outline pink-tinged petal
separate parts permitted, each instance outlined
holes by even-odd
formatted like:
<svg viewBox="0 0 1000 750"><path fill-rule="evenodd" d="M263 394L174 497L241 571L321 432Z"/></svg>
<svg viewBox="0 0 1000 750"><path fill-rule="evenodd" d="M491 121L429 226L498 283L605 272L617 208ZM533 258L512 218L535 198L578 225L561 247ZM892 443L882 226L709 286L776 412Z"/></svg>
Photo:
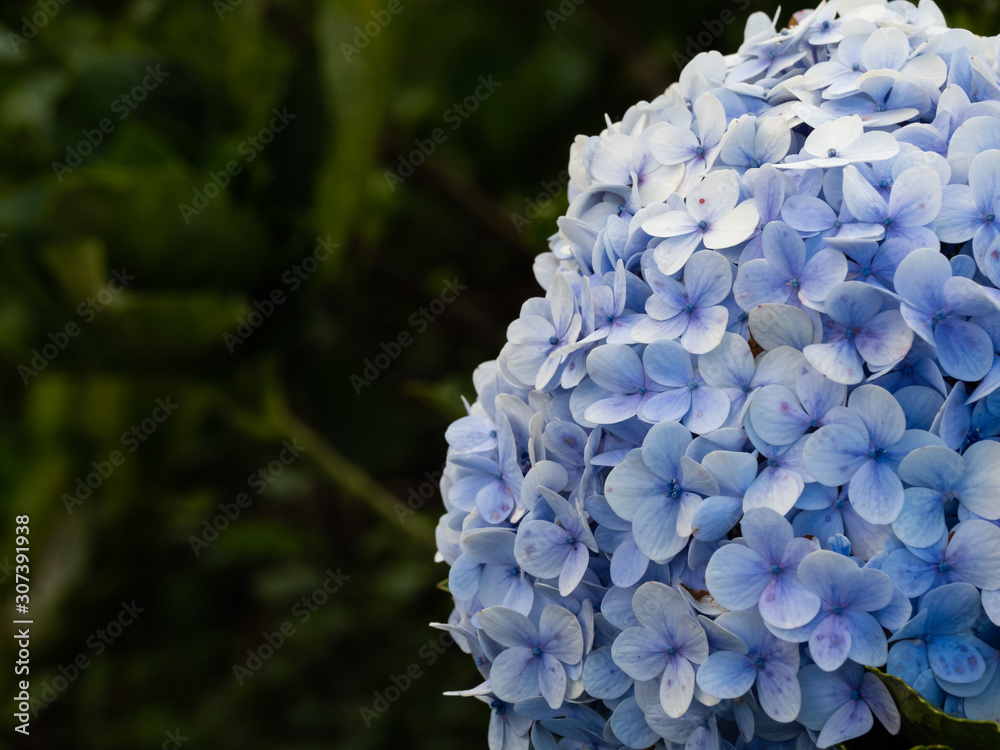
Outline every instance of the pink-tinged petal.
<svg viewBox="0 0 1000 750"><path fill-rule="evenodd" d="M809 653L813 660L818 666L826 671L832 671L838 668L847 660L851 647L852 636L843 617L831 613L816 626L809 639Z"/></svg>
<svg viewBox="0 0 1000 750"><path fill-rule="evenodd" d="M909 226L923 226L935 220L942 208L942 190L940 180L932 168L918 166L904 170L896 179L892 187L889 204L889 211L894 221Z"/></svg>
<svg viewBox="0 0 1000 750"><path fill-rule="evenodd" d="M818 596L809 590L795 577L786 572L774 577L767 585L761 595L759 603L759 610L763 619L772 626L784 629L791 629L803 627L811 621L820 610L821 602Z"/></svg>
<svg viewBox="0 0 1000 750"><path fill-rule="evenodd" d="M667 664L660 682L660 704L666 714L673 718L680 718L688 709L694 694L695 680L695 674L691 662L676 654Z"/></svg>

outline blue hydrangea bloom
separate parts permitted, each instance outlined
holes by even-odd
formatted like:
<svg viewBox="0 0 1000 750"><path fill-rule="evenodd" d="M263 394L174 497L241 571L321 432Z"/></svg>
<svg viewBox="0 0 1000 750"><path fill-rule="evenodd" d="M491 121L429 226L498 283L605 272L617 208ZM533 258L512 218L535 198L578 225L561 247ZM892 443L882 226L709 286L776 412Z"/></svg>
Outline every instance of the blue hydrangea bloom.
<svg viewBox="0 0 1000 750"><path fill-rule="evenodd" d="M444 627L475 661L482 684L455 693L490 705L490 750L681 747L697 750L828 747L865 734L877 719L893 733L900 718L885 686L864 667L887 669L945 712L1000 722L1000 320L1000 82L995 41L950 29L934 2L828 0L783 28L765 13L750 13L736 54L700 53L685 66L675 84L570 145L568 207L532 268L543 294L525 301L496 358L477 367L465 415L446 429L447 462L440 484L445 510L436 529L437 560L447 564L454 609Z"/></svg>

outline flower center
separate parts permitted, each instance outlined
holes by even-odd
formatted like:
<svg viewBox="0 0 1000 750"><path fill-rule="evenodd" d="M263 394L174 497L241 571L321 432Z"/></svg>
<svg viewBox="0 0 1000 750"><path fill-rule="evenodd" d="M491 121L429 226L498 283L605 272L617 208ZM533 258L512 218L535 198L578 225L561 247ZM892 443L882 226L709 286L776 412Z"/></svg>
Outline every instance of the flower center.
<svg viewBox="0 0 1000 750"><path fill-rule="evenodd" d="M496 438L498 434L496 430L491 430L489 434L490 437L492 438Z"/></svg>
<svg viewBox="0 0 1000 750"><path fill-rule="evenodd" d="M888 180L884 179L880 181L880 188L885 189L889 187L889 183Z"/></svg>
<svg viewBox="0 0 1000 750"><path fill-rule="evenodd" d="M542 654L541 648L536 647L532 649L532 655L536 657L540 657Z"/></svg>
<svg viewBox="0 0 1000 750"><path fill-rule="evenodd" d="M776 54L772 49L768 54L770 60L772 60L772 61L776 59Z"/></svg>
<svg viewBox="0 0 1000 750"><path fill-rule="evenodd" d="M676 653L676 649L673 645L669 645L666 649L665 653L672 656Z"/></svg>
<svg viewBox="0 0 1000 750"><path fill-rule="evenodd" d="M558 344L559 342L559 338L555 336L551 336L549 340L550 345L554 346Z"/></svg>
<svg viewBox="0 0 1000 750"><path fill-rule="evenodd" d="M855 689L853 689L850 694L851 701L852 700L857 700L860 698L860 694L859 690Z"/></svg>
<svg viewBox="0 0 1000 750"><path fill-rule="evenodd" d="M772 576L776 576L780 574L781 570L780 566L777 564L772 564L770 571L772 575Z"/></svg>
<svg viewBox="0 0 1000 750"><path fill-rule="evenodd" d="M850 340L854 337L855 333L855 328L848 328L844 330L844 339Z"/></svg>
<svg viewBox="0 0 1000 750"><path fill-rule="evenodd" d="M860 64L856 62L854 63L853 63L851 67L852 71L859 71L860 69Z"/></svg>
<svg viewBox="0 0 1000 750"><path fill-rule="evenodd" d="M704 155L705 151L705 150L702 146L698 146L696 149L696 153L700 156Z"/></svg>
<svg viewBox="0 0 1000 750"><path fill-rule="evenodd" d="M883 463L887 459L888 455L888 451L883 448L872 448L869 453L869 457L874 460L878 463Z"/></svg>
<svg viewBox="0 0 1000 750"><path fill-rule="evenodd" d="M502 473L498 472L494 475L495 480L499 481L503 479L503 477Z"/></svg>
<svg viewBox="0 0 1000 750"><path fill-rule="evenodd" d="M756 656L753 660L753 664L756 668L761 669L764 665L764 661L762 657Z"/></svg>
<svg viewBox="0 0 1000 750"><path fill-rule="evenodd" d="M640 386L637 392L640 395L645 395L647 391L646 387L644 386Z"/></svg>
<svg viewBox="0 0 1000 750"><path fill-rule="evenodd" d="M830 23L829 21L824 21L822 25L822 28L827 29L829 29L831 24Z"/></svg>
<svg viewBox="0 0 1000 750"><path fill-rule="evenodd" d="M705 220L701 220L698 224L698 228L702 230L706 230L708 225L706 221Z"/></svg>
<svg viewBox="0 0 1000 750"><path fill-rule="evenodd" d="M938 566L939 572L944 573L949 572L949 564L945 561L941 561Z"/></svg>
<svg viewBox="0 0 1000 750"><path fill-rule="evenodd" d="M828 149L828 157L833 158L837 156L837 150L833 148Z"/></svg>
<svg viewBox="0 0 1000 750"><path fill-rule="evenodd" d="M516 576L520 573L519 568L515 567L511 567L508 572L511 577Z"/></svg>
<svg viewBox="0 0 1000 750"><path fill-rule="evenodd" d="M838 228L842 227L842 223L839 219L834 221L833 226L834 228Z"/></svg>
<svg viewBox="0 0 1000 750"><path fill-rule="evenodd" d="M605 317L605 322L610 323L614 321L614 316L608 313Z"/></svg>
<svg viewBox="0 0 1000 750"><path fill-rule="evenodd" d="M995 214L991 213L985 217L986 222L990 223L995 222L996 218Z"/></svg>
<svg viewBox="0 0 1000 750"><path fill-rule="evenodd" d="M889 227L893 224L893 219L890 217L886 217L882 222L884 226Z"/></svg>
<svg viewBox="0 0 1000 750"><path fill-rule="evenodd" d="M754 158L750 161L752 169L753 168L758 168L762 165L761 164L758 159Z"/></svg>
<svg viewBox="0 0 1000 750"><path fill-rule="evenodd" d="M681 492L681 488L674 479L670 481L664 494L665 497L676 498L680 496Z"/></svg>
<svg viewBox="0 0 1000 750"><path fill-rule="evenodd" d="M800 283L799 279L795 278L792 278L788 283L789 286L793 289L797 289L800 287Z"/></svg>
<svg viewBox="0 0 1000 750"><path fill-rule="evenodd" d="M766 464L767 467L772 468L778 466L779 462L778 462L777 458L772 457L767 459Z"/></svg>
<svg viewBox="0 0 1000 750"><path fill-rule="evenodd" d="M699 387L698 386L697 382L693 380L689 382L688 387L691 391L695 390Z"/></svg>
<svg viewBox="0 0 1000 750"><path fill-rule="evenodd" d="M684 308L687 313L692 313L695 308L694 304L688 303Z"/></svg>
<svg viewBox="0 0 1000 750"><path fill-rule="evenodd" d="M751 388L750 384L746 383L744 383L741 387L743 393L748 393L751 389Z"/></svg>
<svg viewBox="0 0 1000 750"><path fill-rule="evenodd" d="M881 112L885 112L887 107L883 104L879 104L877 107L877 111Z"/></svg>
<svg viewBox="0 0 1000 750"><path fill-rule="evenodd" d="M866 266L861 269L861 275L865 277L866 277L870 276L872 272L870 267Z"/></svg>
<svg viewBox="0 0 1000 750"><path fill-rule="evenodd" d="M568 535L566 538L566 544L570 546L574 546L577 542L576 538L572 535Z"/></svg>
<svg viewBox="0 0 1000 750"><path fill-rule="evenodd" d="M937 310L934 315L934 319L937 321L941 321L945 319L947 315L943 310Z"/></svg>
<svg viewBox="0 0 1000 750"><path fill-rule="evenodd" d="M835 605L832 609L833 614L838 615L838 616L843 614L843 608L839 605Z"/></svg>

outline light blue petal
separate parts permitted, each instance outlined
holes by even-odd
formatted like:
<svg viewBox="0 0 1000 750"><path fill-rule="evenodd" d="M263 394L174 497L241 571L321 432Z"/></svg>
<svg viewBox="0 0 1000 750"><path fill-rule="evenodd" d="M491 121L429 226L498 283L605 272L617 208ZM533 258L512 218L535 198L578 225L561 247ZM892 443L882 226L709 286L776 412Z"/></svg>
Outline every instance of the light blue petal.
<svg viewBox="0 0 1000 750"><path fill-rule="evenodd" d="M492 524L499 524L509 516L515 505L515 498L512 487L504 480L490 481L476 494L476 505L482 517ZM517 488L520 497L520 484ZM520 475L518 470L518 480Z"/></svg>
<svg viewBox="0 0 1000 750"><path fill-rule="evenodd" d="M1000 528L986 521L976 520L968 520L955 527L948 545L947 560L951 568L980 589L991 590L1000 588Z"/></svg>
<svg viewBox="0 0 1000 750"><path fill-rule="evenodd" d="M865 376L863 360L852 341L845 338L834 342L808 345L802 351L808 362L826 377L838 383L852 385L862 382Z"/></svg>
<svg viewBox="0 0 1000 750"><path fill-rule="evenodd" d="M717 305L725 299L731 289L733 272L732 263L719 253L705 249L694 254L685 265L684 276L684 285L688 293L691 303L698 307L705 307Z"/></svg>
<svg viewBox="0 0 1000 750"><path fill-rule="evenodd" d="M769 568L761 556L752 550L739 544L729 544L721 547L711 558L705 572L706 584L711 594L721 606L731 610L741 610L748 609L756 604L762 592L771 580Z"/></svg>
<svg viewBox="0 0 1000 750"><path fill-rule="evenodd" d="M887 644L882 626L874 617L867 613L849 610L844 612L843 616L851 635L851 646L849 652L849 658L854 662L868 666L879 667L885 664L887 657Z"/></svg>
<svg viewBox="0 0 1000 750"><path fill-rule="evenodd" d="M701 355L698 360L699 373L708 385L718 388L729 388L740 387L744 384L749 384L753 378L755 369L754 362L748 343L743 337L733 333L726 333L718 346L709 352Z"/></svg>
<svg viewBox="0 0 1000 750"><path fill-rule="evenodd" d="M691 441L691 433L681 425L674 423L662 423L653 426L647 434L641 449L642 458L646 465L662 478L676 481L680 476L680 460Z"/></svg>
<svg viewBox="0 0 1000 750"><path fill-rule="evenodd" d="M894 735L898 733L900 728L900 715L897 707L884 683L872 673L867 672L862 676L861 691L861 696L869 708L884 726L889 733Z"/></svg>
<svg viewBox="0 0 1000 750"><path fill-rule="evenodd" d="M868 444L867 436L863 436L853 429L844 425L834 424L822 427L808 438L803 451L803 460L808 471L816 480L826 485L834 487L846 484L860 467L867 460Z"/></svg>
<svg viewBox="0 0 1000 750"><path fill-rule="evenodd" d="M551 709L555 709L562 705L566 691L567 679L566 672L559 660L544 652L539 661L537 675L540 691ZM493 674L491 669L491 679Z"/></svg>
<svg viewBox="0 0 1000 750"><path fill-rule="evenodd" d="M755 432L768 443L778 446L789 445L803 435L808 428L811 418L802 408L795 393L781 385L768 385L756 391L750 405L749 412Z"/></svg>
<svg viewBox="0 0 1000 750"><path fill-rule="evenodd" d="M904 544L915 547L926 547L935 542L946 530L943 510L945 499L941 492L923 487L909 487L904 492L904 504L899 514L892 524L893 531ZM912 456L920 451L915 451Z"/></svg>
<svg viewBox="0 0 1000 750"><path fill-rule="evenodd" d="M786 571L769 581L760 596L759 607L761 616L769 625L786 630L790 630L802 627L809 623L819 611L821 606L821 598L805 587L799 579Z"/></svg>
<svg viewBox="0 0 1000 750"><path fill-rule="evenodd" d="M614 661L627 675L636 680L650 680L659 676L666 665L665 650L667 646L655 633L645 628L628 628L617 637L612 645L612 654Z"/></svg>
<svg viewBox="0 0 1000 750"><path fill-rule="evenodd" d="M539 668L541 659L532 655L531 649L524 647L508 648L497 656L490 668L490 683L494 693L502 700L509 702L515 702L539 695Z"/></svg>
<svg viewBox="0 0 1000 750"><path fill-rule="evenodd" d="M612 650L609 646L595 650L589 654L584 664L583 677L584 688L591 696L603 700L612 700L618 698L628 691L634 681L613 661Z"/></svg>
<svg viewBox="0 0 1000 750"><path fill-rule="evenodd" d="M646 347L643 357L643 362L646 372L652 380L666 386L679 387L686 386L694 377L694 372L689 353L678 343L674 341L655 341Z"/></svg>
<svg viewBox="0 0 1000 750"><path fill-rule="evenodd" d="M940 364L945 373L960 380L975 381L984 377L992 367L994 353L992 342L984 329L971 322L953 318L945 318L934 329L934 339Z"/></svg>
<svg viewBox="0 0 1000 750"><path fill-rule="evenodd" d="M848 495L852 505L859 516L870 523L882 525L891 524L897 517L903 506L904 496L902 484L890 464L867 459L858 469L850 481Z"/></svg>
<svg viewBox="0 0 1000 750"><path fill-rule="evenodd" d="M745 694L752 686L757 677L757 671L748 656L728 651L719 651L712 654L700 665L697 675L697 684L704 691L713 697L722 699L737 698Z"/></svg>
<svg viewBox="0 0 1000 750"><path fill-rule="evenodd" d="M644 748L652 746L658 741L659 737L647 724L643 712L634 698L630 697L619 704L612 715L610 721L612 730L617 738L631 748Z"/></svg>
<svg viewBox="0 0 1000 750"><path fill-rule="evenodd" d="M663 480L648 469L639 450L631 451L617 466L612 469L605 482L605 494L607 502L618 516L627 521L633 521L637 511L645 502L663 500Z"/></svg>
<svg viewBox="0 0 1000 750"><path fill-rule="evenodd" d="M784 276L763 259L755 259L741 265L733 287L734 296L737 303L743 310L749 311L762 304L784 304L792 291L787 284L788 277Z"/></svg>
<svg viewBox="0 0 1000 750"><path fill-rule="evenodd" d="M530 574L545 579L552 578L559 575L572 548L567 542L567 531L547 521L533 520L521 524L517 532L514 550L517 561L522 568Z"/></svg>
<svg viewBox="0 0 1000 750"><path fill-rule="evenodd" d="M1000 442L983 440L968 447L963 455L964 465L967 469L957 484L956 494L961 504L978 515L989 520L1000 518L1000 505L997 501L997 489L1000 485Z"/></svg>
<svg viewBox="0 0 1000 750"><path fill-rule="evenodd" d="M594 382L609 392L616 394L633 394L645 383L642 360L629 346L617 344L608 344L594 349L587 357L587 370Z"/></svg>
<svg viewBox="0 0 1000 750"><path fill-rule="evenodd" d="M676 532L679 509L679 502L667 500L661 497L657 500L651 500L640 506L633 520L633 532L637 546L647 558L660 561L668 560L684 548L688 539L680 536Z"/></svg>
<svg viewBox="0 0 1000 750"><path fill-rule="evenodd" d="M889 576L900 590L910 598L918 597L930 588L938 572L936 564L926 562L918 558L906 549L897 549L889 554L880 569Z"/></svg>

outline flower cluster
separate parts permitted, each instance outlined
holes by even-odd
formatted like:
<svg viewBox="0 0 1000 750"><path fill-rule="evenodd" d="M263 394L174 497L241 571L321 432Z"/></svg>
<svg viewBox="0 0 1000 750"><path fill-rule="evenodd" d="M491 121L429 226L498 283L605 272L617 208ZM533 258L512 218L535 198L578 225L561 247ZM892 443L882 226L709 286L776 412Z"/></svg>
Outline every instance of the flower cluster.
<svg viewBox="0 0 1000 750"><path fill-rule="evenodd" d="M437 526L438 559L447 563L455 609L446 627L473 657L485 681L466 692L492 706L491 750L606 748L824 748L864 734L876 721L896 733L900 715L884 683L866 665L899 676L947 714L1000 721L1000 124L998 44L948 26L933 1L829 0L781 29L762 13L750 16L738 54L700 53L661 97L636 105L598 136L577 138L570 151L570 206L533 270L546 295L525 301L500 354L473 375L478 400L445 433L450 449L441 488L447 512Z"/></svg>

